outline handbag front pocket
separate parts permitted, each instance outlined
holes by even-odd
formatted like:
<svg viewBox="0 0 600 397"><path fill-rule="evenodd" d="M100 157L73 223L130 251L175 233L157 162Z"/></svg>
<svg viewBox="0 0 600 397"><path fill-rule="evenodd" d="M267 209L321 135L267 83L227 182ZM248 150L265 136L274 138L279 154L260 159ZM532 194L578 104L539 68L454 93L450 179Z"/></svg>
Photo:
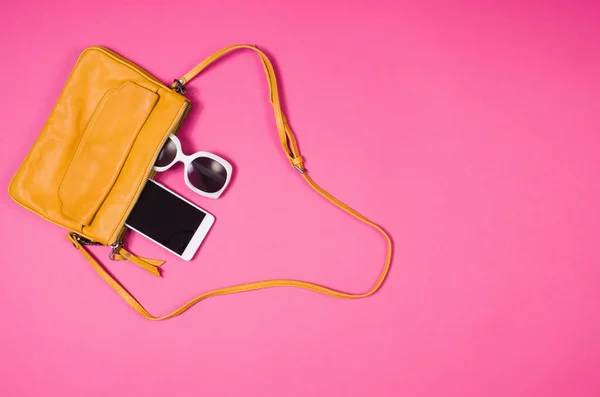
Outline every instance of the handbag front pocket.
<svg viewBox="0 0 600 397"><path fill-rule="evenodd" d="M158 94L129 81L117 88L109 90L103 97L88 124L59 188L59 197L62 203L61 212L67 217L79 223L81 227L89 225L113 186L142 127L151 113L159 98Z"/></svg>

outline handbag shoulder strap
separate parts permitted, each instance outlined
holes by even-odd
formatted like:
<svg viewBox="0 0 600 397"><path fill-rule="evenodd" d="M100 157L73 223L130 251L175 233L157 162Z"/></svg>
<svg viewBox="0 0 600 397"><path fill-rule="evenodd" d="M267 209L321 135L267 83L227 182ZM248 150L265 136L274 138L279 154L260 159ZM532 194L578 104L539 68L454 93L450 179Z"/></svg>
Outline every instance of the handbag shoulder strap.
<svg viewBox="0 0 600 397"><path fill-rule="evenodd" d="M281 108L278 86L274 68L266 54L254 46L240 44L230 46L220 50L208 57L181 78L176 80L171 86L173 88L182 87L211 64L228 53L242 49L248 49L254 51L261 59L266 75L269 88L270 101L273 107L275 119L281 145L291 164L300 172L304 171L302 155L301 156L293 133Z"/></svg>
<svg viewBox="0 0 600 397"><path fill-rule="evenodd" d="M309 176L306 170L292 131L282 111L274 68L266 54L254 46L246 45L234 45L225 48L208 57L180 79L176 80L172 87L183 86L216 60L230 52L241 49L248 49L256 52L260 58L265 69L270 90L270 100L274 110L275 119L281 144L292 166L299 171L306 183L314 190L330 202L355 218L377 230L384 238L387 244L387 251L383 268L377 280L370 289L362 293L346 293L314 283L290 279L275 279L241 284L209 291L198 296L172 312L162 316L155 316L150 313L96 260L78 240L71 235L66 236L84 256L104 280L133 308L144 317L150 320L162 320L178 316L196 304L210 297L275 287L294 287L310 290L338 298L355 299L369 296L376 292L382 285L389 271L392 255L392 241L389 235L378 225L337 199L314 182Z"/></svg>

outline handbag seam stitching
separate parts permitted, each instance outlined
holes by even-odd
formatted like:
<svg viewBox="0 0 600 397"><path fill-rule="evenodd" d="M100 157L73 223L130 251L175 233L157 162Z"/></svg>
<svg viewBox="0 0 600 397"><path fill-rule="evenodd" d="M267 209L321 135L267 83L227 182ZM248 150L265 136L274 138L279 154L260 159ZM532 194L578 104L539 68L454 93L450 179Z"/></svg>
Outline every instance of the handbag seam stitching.
<svg viewBox="0 0 600 397"><path fill-rule="evenodd" d="M122 59L120 55L114 53L110 50L100 46L93 46L85 49L83 52L92 51L96 51L100 52L116 61L126 67L132 70L145 79L152 83L157 84L158 82L159 87L164 89L168 89L168 87L158 79L147 72L145 72L153 78L151 79L139 70L138 68L143 69L138 66L137 68L127 63Z"/></svg>

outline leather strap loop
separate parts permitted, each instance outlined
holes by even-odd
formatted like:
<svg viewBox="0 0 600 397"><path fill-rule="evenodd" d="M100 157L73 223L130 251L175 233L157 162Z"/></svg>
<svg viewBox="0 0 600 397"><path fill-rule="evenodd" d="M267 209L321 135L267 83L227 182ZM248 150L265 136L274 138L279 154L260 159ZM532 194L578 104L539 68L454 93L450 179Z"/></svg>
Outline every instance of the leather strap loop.
<svg viewBox="0 0 600 397"><path fill-rule="evenodd" d="M255 47L247 45L235 45L221 50L206 59L179 80L182 85L187 83L210 64L226 54L237 49L249 49L255 51L260 57L265 69L270 90L270 98L274 111L275 119L282 147L289 159L291 164L300 171L305 182L316 192L333 204L355 218L377 230L383 237L387 246L387 250L383 267L375 283L365 292L353 294L340 291L313 283L289 279L277 279L254 282L226 287L203 293L172 312L162 316L155 316L150 313L115 279L104 268L85 248L79 241L71 235L66 236L69 240L84 256L96 271L126 302L145 318L151 320L162 320L178 316L196 304L210 297L276 287L295 287L313 291L338 298L353 299L368 297L376 292L382 285L389 271L391 262L393 245L390 236L381 227L333 196L315 183L304 169L303 159L299 152L295 138L281 109L275 74L272 64L264 53ZM157 265L152 263L151 268Z"/></svg>
<svg viewBox="0 0 600 397"><path fill-rule="evenodd" d="M298 156L296 157L295 157L290 160L292 165L301 172L302 172L306 171L304 170L303 161L304 161L302 156Z"/></svg>

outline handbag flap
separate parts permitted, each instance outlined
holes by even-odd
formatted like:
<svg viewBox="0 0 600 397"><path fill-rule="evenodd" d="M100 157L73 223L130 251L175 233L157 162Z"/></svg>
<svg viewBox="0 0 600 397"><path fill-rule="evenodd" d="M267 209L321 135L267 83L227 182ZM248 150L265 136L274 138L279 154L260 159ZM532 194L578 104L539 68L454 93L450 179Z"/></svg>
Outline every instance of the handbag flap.
<svg viewBox="0 0 600 397"><path fill-rule="evenodd" d="M59 188L59 196L62 202L62 211L64 215L86 226L90 224L92 218L111 189L141 128L158 100L157 94L131 82L126 82L120 88L109 90L101 101L85 131Z"/></svg>
<svg viewBox="0 0 600 397"><path fill-rule="evenodd" d="M11 182L8 192L16 202L50 221L102 244L112 244L117 240L126 219L152 171L153 164L162 146L170 133L175 133L189 110L190 104L186 98L170 89L138 66L107 49L99 47L90 47L81 54L37 140Z"/></svg>

